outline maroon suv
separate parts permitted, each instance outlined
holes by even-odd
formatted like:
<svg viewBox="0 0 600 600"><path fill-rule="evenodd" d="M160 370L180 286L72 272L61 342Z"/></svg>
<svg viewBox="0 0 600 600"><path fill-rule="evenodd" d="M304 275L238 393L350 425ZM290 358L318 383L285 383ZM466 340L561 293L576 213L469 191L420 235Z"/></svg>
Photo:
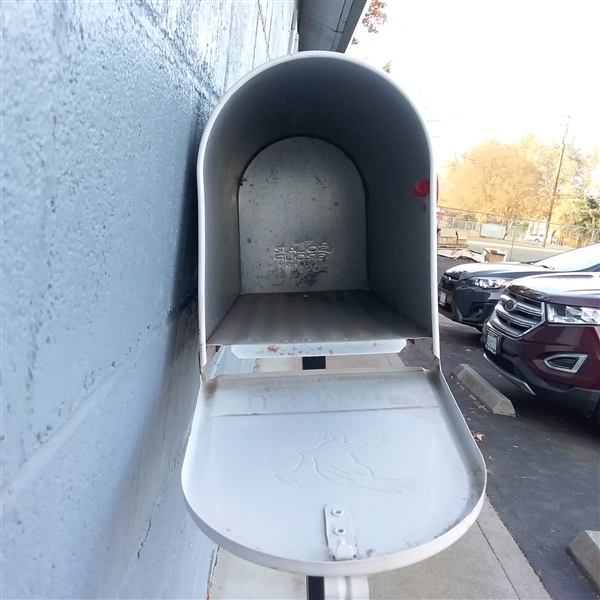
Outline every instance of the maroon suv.
<svg viewBox="0 0 600 600"><path fill-rule="evenodd" d="M484 326L483 338L485 358L508 379L527 392L561 402L587 414L595 413L600 421L600 274L573 273L557 275L540 275L514 280L504 291L490 318Z"/></svg>

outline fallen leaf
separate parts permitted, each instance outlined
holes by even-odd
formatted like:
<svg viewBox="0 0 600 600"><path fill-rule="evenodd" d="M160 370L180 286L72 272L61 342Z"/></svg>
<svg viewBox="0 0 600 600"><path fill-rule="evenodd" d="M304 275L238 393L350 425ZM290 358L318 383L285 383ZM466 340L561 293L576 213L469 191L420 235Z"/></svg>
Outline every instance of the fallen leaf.
<svg viewBox="0 0 600 600"><path fill-rule="evenodd" d="M482 441L484 437L484 434L480 433L475 433L474 435L473 433L473 438L477 441Z"/></svg>

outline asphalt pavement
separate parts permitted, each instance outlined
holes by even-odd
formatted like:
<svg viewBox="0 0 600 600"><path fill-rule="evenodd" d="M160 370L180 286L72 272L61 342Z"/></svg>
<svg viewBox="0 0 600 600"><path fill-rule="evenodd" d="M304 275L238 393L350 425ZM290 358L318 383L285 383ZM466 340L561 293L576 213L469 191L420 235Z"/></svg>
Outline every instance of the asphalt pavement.
<svg viewBox="0 0 600 600"><path fill-rule="evenodd" d="M575 537L585 530L600 530L600 434L591 419L543 399L525 393L498 374L484 359L480 343L480 333L473 328L455 323L441 316L440 323L442 369L471 430L484 435L479 444L488 468L488 495L493 506L551 595L555 600L596 599L597 595L567 554L566 549ZM482 406L454 381L449 374L460 363L468 364L511 400L516 411L516 417L494 415ZM456 261L441 259L437 262L439 275Z"/></svg>

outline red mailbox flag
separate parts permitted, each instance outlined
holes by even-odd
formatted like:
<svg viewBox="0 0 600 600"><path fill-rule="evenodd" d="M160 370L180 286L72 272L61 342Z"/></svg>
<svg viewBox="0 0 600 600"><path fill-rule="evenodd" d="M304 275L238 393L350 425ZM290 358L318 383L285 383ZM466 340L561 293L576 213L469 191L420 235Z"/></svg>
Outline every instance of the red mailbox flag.
<svg viewBox="0 0 600 600"><path fill-rule="evenodd" d="M416 197L424 197L428 195L430 191L430 179L421 179L416 182L414 186L413 193Z"/></svg>
<svg viewBox="0 0 600 600"><path fill-rule="evenodd" d="M421 179L416 181L413 190L413 194L417 197L422 197L427 196L430 192L430 179ZM438 190L437 197L439 197L439 180L435 179L438 181Z"/></svg>

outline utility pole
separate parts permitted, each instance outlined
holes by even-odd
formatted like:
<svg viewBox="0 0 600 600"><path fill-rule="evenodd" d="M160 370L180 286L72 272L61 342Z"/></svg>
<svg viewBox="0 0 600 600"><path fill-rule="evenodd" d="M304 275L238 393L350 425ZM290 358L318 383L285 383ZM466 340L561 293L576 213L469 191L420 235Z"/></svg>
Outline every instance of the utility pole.
<svg viewBox="0 0 600 600"><path fill-rule="evenodd" d="M565 131L562 141L561 151L559 161L558 167L553 189L544 235L543 243L542 246L545 247L547 242L548 233L550 228L550 224L552 220L552 215L557 193L557 189L561 172L567 137L570 121L570 116L567 116L567 119Z"/></svg>

